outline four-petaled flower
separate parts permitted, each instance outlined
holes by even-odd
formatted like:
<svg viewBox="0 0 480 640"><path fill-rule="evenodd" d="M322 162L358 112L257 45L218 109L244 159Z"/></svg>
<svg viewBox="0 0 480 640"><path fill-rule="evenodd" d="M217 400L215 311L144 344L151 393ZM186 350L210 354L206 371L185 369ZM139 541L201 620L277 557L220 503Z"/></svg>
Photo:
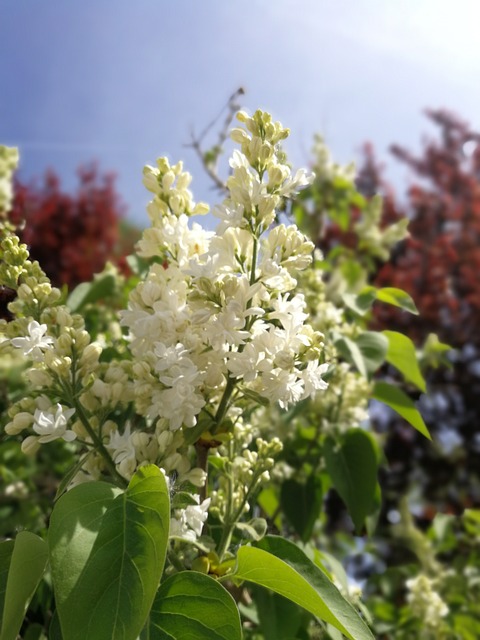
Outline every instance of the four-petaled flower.
<svg viewBox="0 0 480 640"><path fill-rule="evenodd" d="M197 504L187 506L184 510L176 510L170 522L170 536L181 538L188 541L195 542L202 532L203 526L208 516L208 510L211 500L209 497L200 504L200 497L197 493L191 497L197 502Z"/></svg>
<svg viewBox="0 0 480 640"><path fill-rule="evenodd" d="M67 430L67 422L74 413L76 409L64 409L61 404L57 403L55 414L48 411L35 410L33 429L38 436L39 434L38 443L43 444L61 438L66 441L71 441L76 438L76 434L71 430Z"/></svg>
<svg viewBox="0 0 480 640"><path fill-rule="evenodd" d="M42 350L51 348L53 344L53 339L49 336L45 336L47 329L47 324L40 324L34 320L28 324L28 336L24 337L18 337L11 340L12 345L17 348L22 349L23 355L28 356L35 361L39 361L43 360L43 354Z"/></svg>

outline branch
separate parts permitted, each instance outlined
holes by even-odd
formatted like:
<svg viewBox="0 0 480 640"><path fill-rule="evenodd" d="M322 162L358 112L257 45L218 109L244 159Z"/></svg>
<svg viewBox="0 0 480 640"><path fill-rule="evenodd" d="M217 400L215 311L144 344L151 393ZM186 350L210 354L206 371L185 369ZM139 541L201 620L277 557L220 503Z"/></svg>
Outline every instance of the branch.
<svg viewBox="0 0 480 640"><path fill-rule="evenodd" d="M227 188L225 183L220 177L218 173L218 160L224 143L227 138L229 129L233 119L240 106L238 102L238 98L246 93L242 86L231 95L226 104L219 113L202 131L197 137L193 129L191 132L191 142L183 146L191 148L195 151L205 171L212 181L216 189L221 192L226 192ZM202 143L209 132L215 127L226 110L227 112L223 125L219 131L216 144L208 149L203 148Z"/></svg>

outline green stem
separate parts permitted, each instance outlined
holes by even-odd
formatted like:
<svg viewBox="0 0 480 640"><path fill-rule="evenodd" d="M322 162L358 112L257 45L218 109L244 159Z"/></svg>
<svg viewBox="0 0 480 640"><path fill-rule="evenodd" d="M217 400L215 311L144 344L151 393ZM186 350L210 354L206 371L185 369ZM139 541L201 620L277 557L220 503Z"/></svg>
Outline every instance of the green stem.
<svg viewBox="0 0 480 640"><path fill-rule="evenodd" d="M214 418L215 423L211 430L212 435L213 434L217 433L228 409L228 403L238 379L229 377L221 400ZM256 277L256 266L258 251L258 240L255 234L253 234L253 238L252 261L249 281L251 286L255 283ZM249 330L254 319L250 319L247 323L247 330ZM245 345L241 344L238 349L239 353L243 351ZM251 307L252 301L251 298L247 303L247 309Z"/></svg>
<svg viewBox="0 0 480 640"><path fill-rule="evenodd" d="M203 470L207 475L208 473L208 457L209 449L200 442L202 441L196 441L195 448L197 456L197 467ZM208 493L208 474L206 478L205 485L199 488L200 502L203 502L207 497Z"/></svg>
<svg viewBox="0 0 480 640"><path fill-rule="evenodd" d="M256 236L254 236L253 243L252 257L252 261L250 277L250 285L254 284L256 280L256 266L258 247L258 240ZM250 298L249 302L251 305L251 300ZM249 305L247 302L247 309Z"/></svg>
<svg viewBox="0 0 480 640"><path fill-rule="evenodd" d="M175 552L171 549L167 550L167 555L168 559L174 568L179 572L186 570L184 566L181 562Z"/></svg>
<svg viewBox="0 0 480 640"><path fill-rule="evenodd" d="M91 438L94 445L97 450L102 456L108 469L120 487L125 488L128 486L128 482L117 470L114 462L100 438L99 438L90 424L88 419L80 402L75 399L73 403L77 415L88 434Z"/></svg>
<svg viewBox="0 0 480 640"><path fill-rule="evenodd" d="M258 472L254 477L238 508L234 514L232 514L233 504L233 480L229 474L227 477L228 481L227 514L225 518L225 525L217 552L221 562L230 545L235 526L240 519L247 503L256 489L262 472Z"/></svg>
<svg viewBox="0 0 480 640"><path fill-rule="evenodd" d="M95 447L104 459L106 465L117 485L123 488L128 486L127 480L117 471L116 466L109 453L105 447L100 437L92 427L81 403L79 399L79 394L77 388L76 370L77 356L75 348L72 348L72 363L71 376L72 374L71 387L73 404L76 414L93 442Z"/></svg>
<svg viewBox="0 0 480 640"><path fill-rule="evenodd" d="M225 554L228 551L235 526L237 520L232 519L233 499L233 479L229 473L227 476L227 512L225 516L225 520L222 535L218 549L218 554L220 562L222 562Z"/></svg>
<svg viewBox="0 0 480 640"><path fill-rule="evenodd" d="M214 417L214 421L215 423L211 430L212 435L217 432L227 412L228 408L228 403L236 384L236 379L229 377L223 393L223 395Z"/></svg>

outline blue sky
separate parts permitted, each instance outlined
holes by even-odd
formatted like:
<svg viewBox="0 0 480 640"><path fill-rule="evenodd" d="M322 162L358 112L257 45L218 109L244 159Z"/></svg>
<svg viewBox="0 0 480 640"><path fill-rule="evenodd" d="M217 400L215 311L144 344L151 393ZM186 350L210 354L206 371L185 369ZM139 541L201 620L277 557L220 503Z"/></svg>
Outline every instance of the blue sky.
<svg viewBox="0 0 480 640"><path fill-rule="evenodd" d="M247 90L242 104L250 111L264 107L293 131L287 149L296 166L308 163L313 132L322 132L339 162L355 159L364 140L373 142L381 159L387 159L387 146L395 141L418 150L422 134L433 131L421 113L425 107L447 107L480 129L480 48L477 30L480 23L480 4L475 0L276 0L226 1L200 0L81 0L0 0L0 142L21 147L21 175L25 178L41 175L48 166L56 169L68 189L74 187L76 167L96 158L102 170L118 173L117 188L127 204L130 217L142 225L148 223L144 208L149 196L141 184L142 167L164 153L173 161L182 158L194 177L192 188L198 200L216 200L193 152L185 147L191 126L200 131L223 106L231 93L241 85ZM388 175L400 186L405 184L405 171L390 161Z"/></svg>

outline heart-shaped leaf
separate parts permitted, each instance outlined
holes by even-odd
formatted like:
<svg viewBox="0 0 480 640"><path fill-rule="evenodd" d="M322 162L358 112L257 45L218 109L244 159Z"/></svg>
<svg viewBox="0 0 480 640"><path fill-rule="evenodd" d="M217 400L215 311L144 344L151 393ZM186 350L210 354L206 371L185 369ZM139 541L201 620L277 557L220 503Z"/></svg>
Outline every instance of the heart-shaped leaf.
<svg viewBox="0 0 480 640"><path fill-rule="evenodd" d="M170 510L169 495L164 475L156 466L150 465L137 470L125 492L105 482L92 482L79 485L61 497L53 511L49 533L50 557L57 608L64 640L136 640L146 621L158 587L164 564L168 539Z"/></svg>

